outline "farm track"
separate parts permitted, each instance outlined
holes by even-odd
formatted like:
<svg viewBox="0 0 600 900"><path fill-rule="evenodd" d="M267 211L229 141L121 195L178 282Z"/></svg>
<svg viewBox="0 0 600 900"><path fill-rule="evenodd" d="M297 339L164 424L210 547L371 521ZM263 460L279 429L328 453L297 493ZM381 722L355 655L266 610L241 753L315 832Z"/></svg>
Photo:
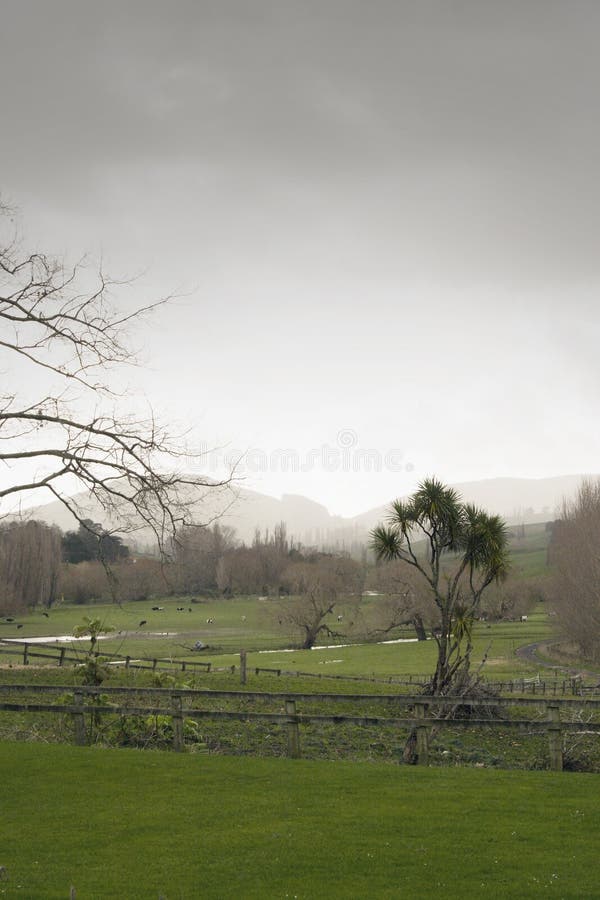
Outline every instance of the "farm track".
<svg viewBox="0 0 600 900"><path fill-rule="evenodd" d="M558 640L545 640L536 642L517 648L515 652L517 656L534 665L549 669L562 671L566 673L570 676L582 676L600 680L599 673L570 666L552 663L540 658L537 654L538 650L542 651L562 641Z"/></svg>

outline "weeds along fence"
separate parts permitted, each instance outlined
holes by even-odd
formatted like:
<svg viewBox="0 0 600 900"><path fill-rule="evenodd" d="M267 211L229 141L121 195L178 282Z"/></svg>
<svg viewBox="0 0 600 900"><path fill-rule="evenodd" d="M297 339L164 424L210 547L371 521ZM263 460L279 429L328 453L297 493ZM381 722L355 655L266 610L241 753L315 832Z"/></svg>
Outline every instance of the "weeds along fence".
<svg viewBox="0 0 600 900"><path fill-rule="evenodd" d="M103 717L169 717L172 728L172 749L179 752L185 749L184 722L208 720L241 722L249 727L257 723L267 723L280 727L285 733L285 751L292 759L302 756L300 727L313 725L338 727L345 725L380 728L389 727L415 733L417 763L428 765L432 729L459 728L517 729L522 735L547 734L549 768L559 771L563 769L563 737L567 732L584 733L598 738L600 734L600 700L584 699L499 698L495 699L463 698L450 709L448 698L383 694L270 693L242 691L79 686L66 692L64 686L7 684L0 686L0 713L60 715L71 719L74 744L85 745L93 725ZM339 708L349 704L355 707L364 704L391 706L402 715L361 715L340 713ZM59 695L54 702L42 702L52 695ZM256 707L266 704L270 709L257 711ZM328 712L314 712L315 706L321 709L325 706ZM304 703L309 712L300 711Z"/></svg>
<svg viewBox="0 0 600 900"><path fill-rule="evenodd" d="M215 666L211 661L170 658L141 658L120 654L94 651L91 655L89 649L81 647L32 644L26 641L0 641L0 652L5 655L18 657L22 665L27 665L34 661L55 663L59 667L68 664L81 665L91 657L106 660L108 664L125 668L146 671L222 673L241 674L244 682L247 670L245 655L242 650L239 668L234 664L227 666ZM538 677L489 682L498 690L506 694L530 694L543 697L578 696L600 697L600 681L593 685L587 684L579 677L558 678L543 680ZM423 687L431 677L423 673L407 673L387 676L362 674L358 675L308 672L271 667L258 666L249 668L256 676L267 675L308 678L320 680L367 682L402 686L411 688Z"/></svg>

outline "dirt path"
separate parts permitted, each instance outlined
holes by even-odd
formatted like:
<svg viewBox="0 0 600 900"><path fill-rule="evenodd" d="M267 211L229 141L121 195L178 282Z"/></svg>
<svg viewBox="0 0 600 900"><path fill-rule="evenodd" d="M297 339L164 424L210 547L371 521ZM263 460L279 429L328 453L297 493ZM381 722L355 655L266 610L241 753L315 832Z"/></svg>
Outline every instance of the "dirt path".
<svg viewBox="0 0 600 900"><path fill-rule="evenodd" d="M560 642L559 640L544 640L522 646L516 649L516 655L534 665L566 673L570 676L580 676L587 677L600 681L600 677L598 672L593 672L565 665L548 662L538 657L537 651L542 650Z"/></svg>

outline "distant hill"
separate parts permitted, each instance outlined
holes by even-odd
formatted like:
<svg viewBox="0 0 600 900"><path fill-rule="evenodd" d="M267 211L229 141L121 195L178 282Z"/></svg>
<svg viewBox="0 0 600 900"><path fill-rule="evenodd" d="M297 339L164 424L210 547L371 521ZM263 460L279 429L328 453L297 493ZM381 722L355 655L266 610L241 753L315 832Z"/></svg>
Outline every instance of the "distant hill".
<svg viewBox="0 0 600 900"><path fill-rule="evenodd" d="M510 524L542 522L556 518L563 500L574 496L583 478L596 479L600 476L577 474L540 479L510 478L499 478L470 482L457 483L452 486L462 495L465 501L473 503L485 509L489 512L499 514ZM352 521L358 523L362 529L369 531L386 516L386 505L381 505L358 515Z"/></svg>
<svg viewBox="0 0 600 900"><path fill-rule="evenodd" d="M248 543L252 541L256 529L273 531L274 527L282 522L286 523L288 533L304 543L320 542L321 534L324 542L328 533L344 527L348 520L330 514L326 507L302 495L285 494L279 499L239 487L229 490L208 490L199 508L199 520L208 522L218 518L221 523L235 528L238 538ZM76 519L60 501L55 501L26 511L30 517L59 527L64 531L78 528ZM107 527L114 527L116 523L109 522L103 508L85 493L80 493L73 498L86 517ZM147 530L142 529L124 537L141 545L153 543L152 536Z"/></svg>
<svg viewBox="0 0 600 900"><path fill-rule="evenodd" d="M205 522L219 515L222 524L232 526L241 540L251 542L256 528L272 531L279 522L286 522L288 535L309 546L332 547L349 547L367 540L369 531L386 516L387 505L379 506L351 518L331 515L325 506L302 495L285 494L279 499L240 487L215 493L209 490L201 508ZM466 500L502 516L511 524L543 522L555 518L564 497L572 497L584 477L596 478L600 476L579 474L538 479L500 478L461 483L453 485ZM67 530L77 527L74 518L59 501L29 510L32 517ZM77 499L88 517L106 526L110 526L102 509L84 494L79 494ZM151 535L141 530L130 537L141 545L151 543Z"/></svg>

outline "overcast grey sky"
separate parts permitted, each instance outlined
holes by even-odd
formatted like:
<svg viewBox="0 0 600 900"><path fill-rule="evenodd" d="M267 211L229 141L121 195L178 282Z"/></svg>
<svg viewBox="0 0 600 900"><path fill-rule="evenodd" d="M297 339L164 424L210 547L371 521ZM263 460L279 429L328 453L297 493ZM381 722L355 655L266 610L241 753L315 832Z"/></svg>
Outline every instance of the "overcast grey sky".
<svg viewBox="0 0 600 900"><path fill-rule="evenodd" d="M27 239L42 249L76 256L91 250L117 275L146 272L132 290L141 300L177 290L186 295L139 337L148 367L136 375L138 387L166 417L194 425L198 441L239 451L255 448L244 484L269 493L300 492L322 501L334 512L353 514L404 492L431 472L451 481L510 475L530 477L599 470L599 390L600 161L600 4L593 2L338 0L99 3L1 0L0 69L2 92L1 188L4 198L20 206Z"/></svg>

